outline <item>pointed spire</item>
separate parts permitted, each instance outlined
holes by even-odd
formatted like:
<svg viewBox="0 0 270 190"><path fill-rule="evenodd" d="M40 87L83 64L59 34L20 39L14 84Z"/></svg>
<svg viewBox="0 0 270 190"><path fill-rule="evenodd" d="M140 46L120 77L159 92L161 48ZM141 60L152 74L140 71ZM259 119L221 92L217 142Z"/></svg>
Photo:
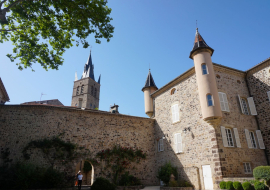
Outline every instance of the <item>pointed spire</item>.
<svg viewBox="0 0 270 190"><path fill-rule="evenodd" d="M211 51L211 55L213 54L214 50L215 49L213 49L206 44L206 43L198 31L198 28L196 28L196 31L194 45L192 51L190 53L190 58L193 59L192 56L192 54L196 51L200 49L207 49Z"/></svg>
<svg viewBox="0 0 270 190"><path fill-rule="evenodd" d="M78 80L77 73L76 71L75 73L75 81L77 81Z"/></svg>
<svg viewBox="0 0 270 190"><path fill-rule="evenodd" d="M149 72L146 80L145 85L142 89L143 92L144 88L150 87L154 87L158 89L155 84L154 80L151 74L150 70L149 68Z"/></svg>
<svg viewBox="0 0 270 190"><path fill-rule="evenodd" d="M98 80L99 85L100 83L101 77L101 73Z"/></svg>
<svg viewBox="0 0 270 190"><path fill-rule="evenodd" d="M95 80L94 73L94 65L92 63L91 51L90 49L90 54L88 59L85 65L84 70L82 77L83 78L89 77L93 79L94 80Z"/></svg>

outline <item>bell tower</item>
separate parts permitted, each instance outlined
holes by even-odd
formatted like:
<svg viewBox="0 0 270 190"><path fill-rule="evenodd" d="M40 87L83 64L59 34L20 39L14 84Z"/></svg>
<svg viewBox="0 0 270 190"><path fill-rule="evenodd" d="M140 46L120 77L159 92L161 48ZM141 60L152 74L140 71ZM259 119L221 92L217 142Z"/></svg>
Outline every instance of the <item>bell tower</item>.
<svg viewBox="0 0 270 190"><path fill-rule="evenodd" d="M84 70L81 79L78 80L77 75L77 73L75 73L75 79L73 89L72 99L71 106L73 106L81 108L87 108L92 109L99 108L100 88L100 84L101 74L97 82L95 81L94 72L94 66L92 63L91 51L88 59L84 67Z"/></svg>
<svg viewBox="0 0 270 190"><path fill-rule="evenodd" d="M198 31L198 27L196 30L195 39L194 45L192 50L190 53L190 58L194 60L195 69L197 81L200 102L203 119L211 125L216 127L220 122L222 115L218 93L213 65L211 58L214 51L211 47L208 46Z"/></svg>

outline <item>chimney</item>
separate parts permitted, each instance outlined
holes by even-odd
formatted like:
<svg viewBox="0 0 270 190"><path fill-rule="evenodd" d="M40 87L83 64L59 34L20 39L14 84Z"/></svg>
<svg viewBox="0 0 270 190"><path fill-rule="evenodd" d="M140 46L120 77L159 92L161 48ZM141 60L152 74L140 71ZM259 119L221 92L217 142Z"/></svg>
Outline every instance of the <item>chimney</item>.
<svg viewBox="0 0 270 190"><path fill-rule="evenodd" d="M110 112L113 113L120 113L118 111L118 107L120 106L114 104L114 105L110 107Z"/></svg>

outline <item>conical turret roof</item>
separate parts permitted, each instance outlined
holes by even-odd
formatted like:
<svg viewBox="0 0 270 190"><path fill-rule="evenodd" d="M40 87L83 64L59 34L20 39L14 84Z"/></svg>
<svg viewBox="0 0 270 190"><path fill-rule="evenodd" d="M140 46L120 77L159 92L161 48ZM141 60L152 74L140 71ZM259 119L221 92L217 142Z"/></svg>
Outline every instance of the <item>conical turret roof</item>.
<svg viewBox="0 0 270 190"><path fill-rule="evenodd" d="M143 92L144 88L150 87L154 87L158 89L155 84L154 80L151 74L150 70L149 68L149 72L146 80L145 85L142 89Z"/></svg>
<svg viewBox="0 0 270 190"><path fill-rule="evenodd" d="M211 55L213 54L214 50L215 49L213 49L207 45L207 44L202 37L198 31L198 27L196 30L194 45L192 51L190 53L190 58L193 59L192 56L192 54L196 51L200 49L209 49L211 51Z"/></svg>
<svg viewBox="0 0 270 190"><path fill-rule="evenodd" d="M91 78L94 80L95 80L94 73L94 65L92 64L91 51L88 59L85 65L83 74L82 78L90 77Z"/></svg>

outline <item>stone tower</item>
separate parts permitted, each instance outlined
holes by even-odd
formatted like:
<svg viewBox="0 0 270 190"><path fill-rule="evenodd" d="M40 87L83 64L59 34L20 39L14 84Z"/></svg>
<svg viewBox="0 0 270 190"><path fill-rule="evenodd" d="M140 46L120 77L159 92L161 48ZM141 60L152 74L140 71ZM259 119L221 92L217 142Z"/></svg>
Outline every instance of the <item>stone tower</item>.
<svg viewBox="0 0 270 190"><path fill-rule="evenodd" d="M213 65L211 58L214 51L211 47L208 46L198 31L198 27L196 30L195 40L193 48L190 54L190 58L194 60L195 69L197 81L200 102L203 119L210 124L214 126L219 124L222 117L222 115L218 93Z"/></svg>
<svg viewBox="0 0 270 190"><path fill-rule="evenodd" d="M78 80L77 76L77 72L75 75L75 79L73 89L72 99L71 106L73 106L81 108L87 108L92 109L99 108L100 87L100 82L101 74L99 77L98 82L95 81L94 72L94 65L92 64L91 51L88 59L84 67L84 70L81 79Z"/></svg>
<svg viewBox="0 0 270 190"><path fill-rule="evenodd" d="M154 112L153 111L154 107L153 106L153 99L150 95L158 89L156 86L150 71L150 68L149 71L146 81L145 85L142 89L142 90L144 93L145 109L145 113L150 117L152 117Z"/></svg>

